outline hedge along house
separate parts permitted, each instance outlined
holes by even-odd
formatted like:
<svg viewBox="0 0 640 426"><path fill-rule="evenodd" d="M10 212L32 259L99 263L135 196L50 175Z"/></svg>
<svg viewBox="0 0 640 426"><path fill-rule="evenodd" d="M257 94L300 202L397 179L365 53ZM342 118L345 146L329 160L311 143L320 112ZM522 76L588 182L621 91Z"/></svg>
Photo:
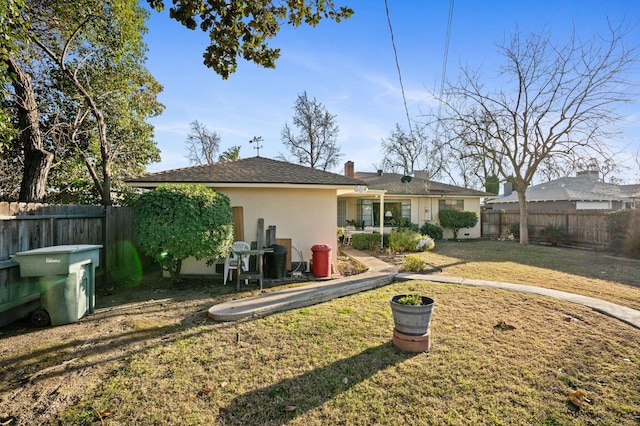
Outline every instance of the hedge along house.
<svg viewBox="0 0 640 426"><path fill-rule="evenodd" d="M274 225L277 240L290 242L289 259L293 262L305 261L308 266L312 253L311 248L319 243L332 246L332 264L337 264L336 216L338 191L353 191L357 187L365 185L361 180L308 167L261 157L254 157L237 160L164 171L143 176L127 181L127 185L138 188L151 189L163 184L199 184L213 188L229 197L235 215L234 239L250 242L258 242L258 220L263 218L265 230ZM182 274L205 275L219 273L214 266L207 267L204 260L187 259L182 266Z"/></svg>
<svg viewBox="0 0 640 426"><path fill-rule="evenodd" d="M404 220L421 226L426 222L438 224L438 211L446 209L472 211L476 212L480 218L481 199L496 195L490 193L432 181L420 176L420 171L409 176L393 173L385 173L380 170L376 172L354 172L354 162L346 161L344 168L344 176L365 182L365 186L359 192L355 191L340 194L338 198L338 226L354 224L359 228L371 226L375 229L388 234ZM460 230L459 239L481 238L480 219L477 224L474 228ZM444 238L453 238L451 230L445 229Z"/></svg>

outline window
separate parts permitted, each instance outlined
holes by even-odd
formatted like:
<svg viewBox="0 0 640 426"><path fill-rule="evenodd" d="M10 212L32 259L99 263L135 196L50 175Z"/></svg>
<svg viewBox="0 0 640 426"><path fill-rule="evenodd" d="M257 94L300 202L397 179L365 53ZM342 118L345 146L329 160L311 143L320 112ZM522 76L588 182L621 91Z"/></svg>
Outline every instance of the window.
<svg viewBox="0 0 640 426"><path fill-rule="evenodd" d="M347 214L347 205L346 200L342 199L343 200L338 200L337 211L337 225L340 226L346 226Z"/></svg>
<svg viewBox="0 0 640 426"><path fill-rule="evenodd" d="M384 203L384 225L389 226L397 226L400 218L411 219L411 200L394 200ZM380 202L372 200L360 200L358 215L364 226L380 226Z"/></svg>
<svg viewBox="0 0 640 426"><path fill-rule="evenodd" d="M446 199L440 199L439 202L439 210L451 210L460 211L464 210L464 200Z"/></svg>

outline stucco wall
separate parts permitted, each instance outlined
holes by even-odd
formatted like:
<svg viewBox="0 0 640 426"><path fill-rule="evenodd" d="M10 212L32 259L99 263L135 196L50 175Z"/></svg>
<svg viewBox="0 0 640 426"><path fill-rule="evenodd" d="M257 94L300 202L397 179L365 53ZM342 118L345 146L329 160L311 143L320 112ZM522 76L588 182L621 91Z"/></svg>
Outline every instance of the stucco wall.
<svg viewBox="0 0 640 426"><path fill-rule="evenodd" d="M337 197L335 189L257 188L253 189L235 188L222 188L218 190L230 197L231 206L241 206L243 209L245 242L257 241L257 227L259 218L263 218L265 230L271 225L276 225L276 238L290 238L293 247L301 251L303 260L309 263L312 256L311 247L317 244L326 244L332 246L332 262L335 267L337 260L337 244L336 225ZM213 268L207 268L204 263L188 259L183 263L182 274L204 274L214 272ZM292 262L300 261L299 252L292 248L291 258Z"/></svg>

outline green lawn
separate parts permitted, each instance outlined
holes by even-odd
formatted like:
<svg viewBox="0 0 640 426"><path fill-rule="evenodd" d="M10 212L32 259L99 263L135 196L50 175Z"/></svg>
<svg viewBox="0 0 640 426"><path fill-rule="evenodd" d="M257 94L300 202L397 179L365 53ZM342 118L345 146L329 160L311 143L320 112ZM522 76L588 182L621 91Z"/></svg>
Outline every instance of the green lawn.
<svg viewBox="0 0 640 426"><path fill-rule="evenodd" d="M466 278L501 281L545 287L602 299L640 310L640 261L614 257L598 252L577 249L536 245L521 246L513 241L469 241L467 242L439 242L434 250L418 254L430 264L443 269L441 274Z"/></svg>
<svg viewBox="0 0 640 426"><path fill-rule="evenodd" d="M159 279L157 273L146 277L140 284L100 290L101 310L76 324L3 336L0 393L0 419L49 419L38 423L70 425L290 425L468 425L640 425L640 385L639 378L640 330L581 306L539 296L495 289L418 281L398 283L314 306L232 323L217 323L206 319L206 309L214 303L257 293L205 281L192 282L175 291L168 279ZM615 259L593 252L485 241L481 242L439 243L433 251L419 254L449 275L551 286L638 307L638 262ZM429 353L413 354L399 352L391 343L393 324L388 300L395 294L416 292L435 298L432 323L432 347ZM569 394L579 390L585 394L581 408L568 401ZM514 328L495 327L503 322Z"/></svg>
<svg viewBox="0 0 640 426"><path fill-rule="evenodd" d="M636 425L640 423L640 385L639 378L640 330L584 307L542 297L493 289L413 281L392 285L310 307L234 323L206 323L176 328L165 341L128 358L124 364L58 418L62 424L95 424L97 413L109 412L103 424L334 425L460 424L491 425ZM630 284L637 283L638 263L606 258L597 253L547 247L521 247L514 243L488 242L440 243L434 251L422 254L446 274L540 285L605 297L613 301L637 301L638 289ZM393 324L388 300L393 294L419 292L436 299L432 325L432 349L429 353L409 354L396 351L391 342ZM568 395L577 390L584 392L584 403L580 408L568 401ZM506 331L494 327L502 321L516 328Z"/></svg>

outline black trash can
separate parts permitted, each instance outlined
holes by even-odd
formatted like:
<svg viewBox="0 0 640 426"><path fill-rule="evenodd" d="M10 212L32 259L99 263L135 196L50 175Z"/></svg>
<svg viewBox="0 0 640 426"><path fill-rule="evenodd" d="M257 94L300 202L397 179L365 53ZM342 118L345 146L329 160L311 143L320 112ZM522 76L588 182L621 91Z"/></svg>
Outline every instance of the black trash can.
<svg viewBox="0 0 640 426"><path fill-rule="evenodd" d="M269 247L273 249L273 252L268 252L264 254L264 275L266 278L277 279L286 278L286 262L288 250L285 246L277 245L273 245Z"/></svg>

